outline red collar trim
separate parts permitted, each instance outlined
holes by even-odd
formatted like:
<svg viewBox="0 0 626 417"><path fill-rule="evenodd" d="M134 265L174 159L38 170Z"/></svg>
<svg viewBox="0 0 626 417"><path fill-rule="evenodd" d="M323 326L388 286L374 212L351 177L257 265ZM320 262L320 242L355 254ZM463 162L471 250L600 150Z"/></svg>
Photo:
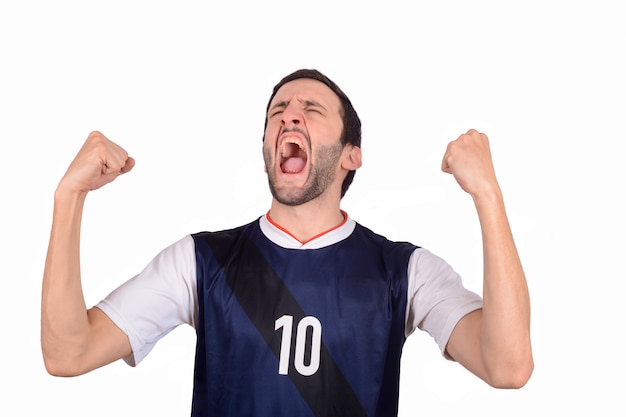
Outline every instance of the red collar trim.
<svg viewBox="0 0 626 417"><path fill-rule="evenodd" d="M270 216L270 211L268 210L266 217L269 222L275 227L293 238L297 241L303 246L308 243L329 233L341 227L346 224L348 220L348 216L346 212L342 210L340 210L343 216L343 221L339 224L323 232L316 235L305 241L302 241L286 229L274 221Z"/></svg>

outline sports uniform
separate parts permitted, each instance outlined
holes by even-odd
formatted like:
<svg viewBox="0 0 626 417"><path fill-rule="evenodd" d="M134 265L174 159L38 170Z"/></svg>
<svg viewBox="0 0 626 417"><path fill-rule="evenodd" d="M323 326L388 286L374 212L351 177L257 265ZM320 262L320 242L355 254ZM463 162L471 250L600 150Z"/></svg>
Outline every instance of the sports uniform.
<svg viewBox="0 0 626 417"><path fill-rule="evenodd" d="M157 341L178 325L186 323L195 327L198 334L192 416L397 416L400 357L405 338L418 327L430 333L444 352L449 335L460 318L483 306L479 296L463 288L459 276L442 260L426 250L407 243L392 242L349 219L344 213L345 221L338 227L303 245L271 221L269 214L245 226L221 232L208 232L187 236L163 251L137 276L117 289L98 305L129 337L133 352L126 360L131 366L141 361Z"/></svg>

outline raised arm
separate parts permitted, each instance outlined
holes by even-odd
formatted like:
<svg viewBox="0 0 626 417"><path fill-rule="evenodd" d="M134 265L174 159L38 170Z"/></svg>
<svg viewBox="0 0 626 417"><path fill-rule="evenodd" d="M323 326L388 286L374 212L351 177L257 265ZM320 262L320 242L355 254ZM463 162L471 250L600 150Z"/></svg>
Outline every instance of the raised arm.
<svg viewBox="0 0 626 417"><path fill-rule="evenodd" d="M131 353L128 337L101 311L95 308L87 311L82 290L80 268L80 233L83 207L88 192L99 188L132 169L135 161L121 148L98 132L92 132L89 136L58 185L54 197L53 222L44 273L42 291L41 326L41 344L46 369L50 374L60 376L72 376L81 374L114 361Z"/></svg>
<svg viewBox="0 0 626 417"><path fill-rule="evenodd" d="M453 358L492 386L503 388L519 388L526 384L533 370L533 362L530 338L530 301L525 277L508 221L501 191L496 178L487 135L471 130L448 145L442 164L442 170L453 175L463 190L471 195L476 207L482 232L484 272L483 291L483 309L469 314L458 323L448 342L447 351Z"/></svg>

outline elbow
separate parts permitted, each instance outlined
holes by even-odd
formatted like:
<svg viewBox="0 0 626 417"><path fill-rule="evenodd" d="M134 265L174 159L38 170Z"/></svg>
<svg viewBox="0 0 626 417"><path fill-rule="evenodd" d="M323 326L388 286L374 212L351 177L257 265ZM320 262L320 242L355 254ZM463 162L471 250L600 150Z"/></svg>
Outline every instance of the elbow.
<svg viewBox="0 0 626 417"><path fill-rule="evenodd" d="M46 370L49 375L57 377L71 377L80 375L86 373L81 368L79 359L66 354L65 355L55 349L47 349L43 343L42 345L42 353L44 365Z"/></svg>
<svg viewBox="0 0 626 417"><path fill-rule="evenodd" d="M73 377L85 374L86 372L79 367L71 363L59 361L48 360L44 358L44 362L45 368L48 374L55 377Z"/></svg>
<svg viewBox="0 0 626 417"><path fill-rule="evenodd" d="M44 365L46 370L49 375L56 377L66 377L75 376L68 368L62 365L58 361L53 361L44 357Z"/></svg>
<svg viewBox="0 0 626 417"><path fill-rule="evenodd" d="M45 368L48 374L54 377L67 377L76 376L67 371L65 368L57 366L56 364L50 364L49 362L45 362Z"/></svg>
<svg viewBox="0 0 626 417"><path fill-rule="evenodd" d="M71 362L51 358L49 355L44 354L43 356L45 369L49 375L57 377L70 377L77 376L83 374L77 368L70 363Z"/></svg>
<svg viewBox="0 0 626 417"><path fill-rule="evenodd" d="M505 389L519 389L525 386L530 379L534 369L534 363L531 357L514 365L506 367L490 374L489 378L486 382L494 388Z"/></svg>

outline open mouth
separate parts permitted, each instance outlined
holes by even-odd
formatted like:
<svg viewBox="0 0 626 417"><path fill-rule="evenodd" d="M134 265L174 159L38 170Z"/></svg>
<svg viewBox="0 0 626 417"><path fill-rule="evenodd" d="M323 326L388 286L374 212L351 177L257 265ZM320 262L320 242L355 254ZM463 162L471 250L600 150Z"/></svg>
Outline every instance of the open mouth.
<svg viewBox="0 0 626 417"><path fill-rule="evenodd" d="M283 173L294 174L302 172L306 165L308 157L301 141L295 137L288 137L283 140L280 149L280 166Z"/></svg>

